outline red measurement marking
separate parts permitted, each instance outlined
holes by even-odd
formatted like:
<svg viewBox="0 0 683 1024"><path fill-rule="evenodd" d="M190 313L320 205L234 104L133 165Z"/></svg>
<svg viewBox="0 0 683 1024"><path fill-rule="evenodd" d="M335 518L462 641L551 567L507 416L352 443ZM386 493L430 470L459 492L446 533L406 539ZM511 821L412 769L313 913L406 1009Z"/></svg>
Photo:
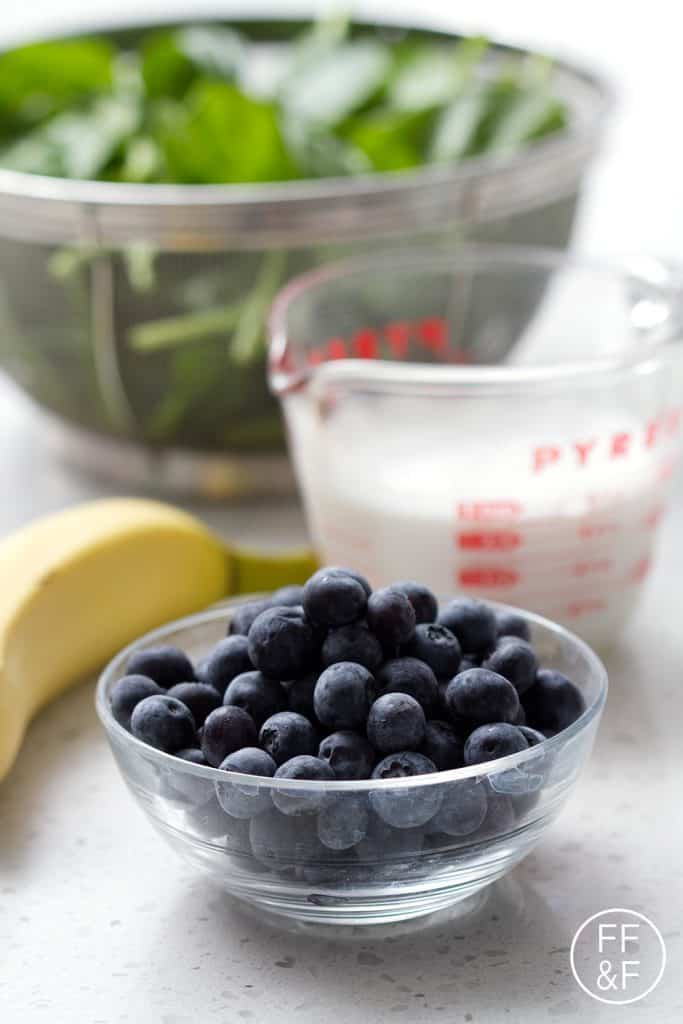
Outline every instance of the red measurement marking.
<svg viewBox="0 0 683 1024"><path fill-rule="evenodd" d="M518 518L522 512L522 505L516 500L501 499L499 500L459 503L457 507L457 519L464 521L487 522L496 522L507 521Z"/></svg>
<svg viewBox="0 0 683 1024"><path fill-rule="evenodd" d="M378 337L376 332L370 329L366 329L356 332L352 339L352 348L354 353L358 358L365 359L373 359L377 358L378 350Z"/></svg>
<svg viewBox="0 0 683 1024"><path fill-rule="evenodd" d="M428 349L435 354L443 353L448 348L448 329L446 321L441 318L427 318L420 321L416 324L416 331L419 341Z"/></svg>
<svg viewBox="0 0 683 1024"><path fill-rule="evenodd" d="M628 578L629 582L640 582L644 580L650 571L651 565L651 560L649 556L646 556L639 560L629 573Z"/></svg>
<svg viewBox="0 0 683 1024"><path fill-rule="evenodd" d="M460 570L457 575L458 583L465 587L495 587L510 586L519 582L519 574L515 569L499 568L483 568L465 568Z"/></svg>
<svg viewBox="0 0 683 1024"><path fill-rule="evenodd" d="M572 570L573 575L581 577L596 573L609 572L613 565L612 560L606 558L587 561L583 561L575 564Z"/></svg>
<svg viewBox="0 0 683 1024"><path fill-rule="evenodd" d="M307 360L310 366L314 366L318 365L324 361L324 355L322 351L318 348L312 350L308 353Z"/></svg>
<svg viewBox="0 0 683 1024"><path fill-rule="evenodd" d="M470 532L460 533L456 536L457 546L463 550L472 550L507 551L516 549L521 543L521 535L516 532Z"/></svg>
<svg viewBox="0 0 683 1024"><path fill-rule="evenodd" d="M587 523L581 524L578 528L578 536L583 539L590 539L607 535L619 531L619 524L612 522L604 522L602 523Z"/></svg>
<svg viewBox="0 0 683 1024"><path fill-rule="evenodd" d="M566 615L577 618L583 615L596 611L604 610L607 606L607 602L602 599L591 598L573 602L566 606Z"/></svg>
<svg viewBox="0 0 683 1024"><path fill-rule="evenodd" d="M383 332L386 340L394 357L400 359L404 357L408 347L411 329L409 323L399 322L394 322L386 325Z"/></svg>
<svg viewBox="0 0 683 1024"><path fill-rule="evenodd" d="M344 359L347 355L346 342L340 338L332 338L327 343L327 358L330 360Z"/></svg>

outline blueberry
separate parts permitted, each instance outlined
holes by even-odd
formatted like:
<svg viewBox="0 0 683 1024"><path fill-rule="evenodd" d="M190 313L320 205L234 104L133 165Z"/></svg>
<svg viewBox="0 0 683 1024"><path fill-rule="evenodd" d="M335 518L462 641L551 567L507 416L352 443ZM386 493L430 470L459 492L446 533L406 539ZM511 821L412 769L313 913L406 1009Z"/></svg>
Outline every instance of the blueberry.
<svg viewBox="0 0 683 1024"><path fill-rule="evenodd" d="M512 724L519 726L526 726L526 713L523 705L520 703L519 710L515 719Z"/></svg>
<svg viewBox="0 0 683 1024"><path fill-rule="evenodd" d="M158 646L136 652L130 658L127 665L127 675L140 674L153 679L162 689L168 689L178 683L195 680L195 674L193 666L190 660L184 652L174 646Z"/></svg>
<svg viewBox="0 0 683 1024"><path fill-rule="evenodd" d="M208 766L208 763L201 749L194 747L189 747L176 751L175 756L190 763L196 764L197 765Z"/></svg>
<svg viewBox="0 0 683 1024"><path fill-rule="evenodd" d="M410 868L423 849L425 830L421 827L395 829L372 811L367 826L367 835L354 847L354 852L361 863L372 867L374 876L387 876L391 882L401 870Z"/></svg>
<svg viewBox="0 0 683 1024"><path fill-rule="evenodd" d="M205 666L203 670L203 681L213 686L223 696L229 684L236 676L253 669L253 665L248 652L248 638L244 635L233 635L225 638L216 645L207 657Z"/></svg>
<svg viewBox="0 0 683 1024"><path fill-rule="evenodd" d="M249 713L258 728L269 717L279 711L284 709L286 705L286 697L285 692L280 683L265 676L259 670L253 670L242 674L234 678L227 688L223 700L223 705L240 707Z"/></svg>
<svg viewBox="0 0 683 1024"><path fill-rule="evenodd" d="M359 620L365 613L368 598L365 590L359 581L352 576L339 570L328 571L323 569L313 575L305 584L303 598L303 606L307 616L314 622L329 627L337 627Z"/></svg>
<svg viewBox="0 0 683 1024"><path fill-rule="evenodd" d="M251 625L248 636L248 648L250 657L255 667L268 676L275 679L293 679L303 674L313 667L319 652L319 644L311 624L302 617L297 609L285 606L269 608L258 616Z"/></svg>
<svg viewBox="0 0 683 1024"><path fill-rule="evenodd" d="M487 793L487 811L485 819L476 835L477 840L490 839L502 836L510 831L515 825L516 817L512 801L509 796L497 793L489 789Z"/></svg>
<svg viewBox="0 0 683 1024"><path fill-rule="evenodd" d="M195 675L197 681L205 683L207 682L206 675L206 671L209 661L209 655L205 656L195 663Z"/></svg>
<svg viewBox="0 0 683 1024"><path fill-rule="evenodd" d="M367 736L374 748L383 754L391 754L418 748L424 739L426 724L424 712L419 703L409 695L401 693L391 693L379 697L371 706L367 720Z"/></svg>
<svg viewBox="0 0 683 1024"><path fill-rule="evenodd" d="M330 630L327 634L322 646L321 657L323 665L328 666L338 662L347 661L362 665L372 672L379 667L384 659L381 644L364 622L356 622Z"/></svg>
<svg viewBox="0 0 683 1024"><path fill-rule="evenodd" d="M131 717L131 731L135 737L155 748L170 753L191 746L195 737L195 725L191 712L185 705L175 698L163 694L147 696L134 707Z"/></svg>
<svg viewBox="0 0 683 1024"><path fill-rule="evenodd" d="M319 673L315 671L295 680L285 682L282 684L285 691L289 709L312 720L315 719L313 696Z"/></svg>
<svg viewBox="0 0 683 1024"><path fill-rule="evenodd" d="M374 812L387 823L395 828L412 828L425 825L438 811L442 798L441 788L437 785L420 785L416 787L393 789L384 789L378 788L370 792L369 799ZM388 779L418 776L436 772L436 766L424 755L411 751L403 751L391 754L378 763L373 771L372 777L376 779Z"/></svg>
<svg viewBox="0 0 683 1024"><path fill-rule="evenodd" d="M196 682L186 682L177 684L168 690L168 695L173 697L185 704L191 712L197 728L201 727L209 713L221 705L221 697L214 687L204 683Z"/></svg>
<svg viewBox="0 0 683 1024"><path fill-rule="evenodd" d="M283 711L275 714L264 722L259 733L259 745L272 756L276 763L280 765L298 755L315 754L318 748L318 741L315 728L308 719L301 715L291 711Z"/></svg>
<svg viewBox="0 0 683 1024"><path fill-rule="evenodd" d="M519 638L510 636L501 638L493 652L482 667L489 669L503 676L510 681L520 695L527 691L533 684L538 667L538 662L535 652L529 643Z"/></svg>
<svg viewBox="0 0 683 1024"><path fill-rule="evenodd" d="M291 606L295 607L302 606L303 602L303 586L295 584L281 587L272 593L271 600L273 606Z"/></svg>
<svg viewBox="0 0 683 1024"><path fill-rule="evenodd" d="M286 815L295 815L311 813L319 809L325 802L328 797L326 791L300 786L292 786L292 788L282 789L276 788L272 790L272 801L280 812ZM277 768L274 778L286 780L331 781L335 779L334 772L327 762L317 757L308 755L298 755L288 760Z"/></svg>
<svg viewBox="0 0 683 1024"><path fill-rule="evenodd" d="M517 726L502 722L483 725L474 730L467 739L464 749L464 756L465 764L470 765L479 764L495 760L528 749L528 742Z"/></svg>
<svg viewBox="0 0 683 1024"><path fill-rule="evenodd" d="M533 728L523 725L519 726L519 730L524 736L530 748L543 742L546 738L544 734Z"/></svg>
<svg viewBox="0 0 683 1024"><path fill-rule="evenodd" d="M403 649L404 654L418 659L429 665L437 678L446 679L452 678L460 669L462 654L459 642L452 632L445 626L433 623L421 623L416 626L414 638Z"/></svg>
<svg viewBox="0 0 683 1024"><path fill-rule="evenodd" d="M202 750L210 766L217 767L231 754L243 747L256 745L257 735L256 727L250 715L241 708L222 706L211 712L206 719L202 731Z"/></svg>
<svg viewBox="0 0 683 1024"><path fill-rule="evenodd" d="M319 812L317 822L318 836L325 847L334 850L347 850L355 846L367 836L370 813L367 799L364 794L342 794L326 802Z"/></svg>
<svg viewBox="0 0 683 1024"><path fill-rule="evenodd" d="M479 600L468 598L457 598L447 604L439 614L438 622L451 630L457 638L464 653L487 656L494 648L497 635L495 614L490 606Z"/></svg>
<svg viewBox="0 0 683 1024"><path fill-rule="evenodd" d="M127 730L130 731L130 725L131 715L135 707L140 701L149 696L158 695L163 692L156 682L145 676L138 674L134 675L126 675L118 680L111 691L111 708L112 714L116 721Z"/></svg>
<svg viewBox="0 0 683 1024"><path fill-rule="evenodd" d="M270 599L260 599L239 605L232 610L231 617L228 628L228 635L248 635L251 626L256 618L265 610L271 607L272 603Z"/></svg>
<svg viewBox="0 0 683 1024"><path fill-rule="evenodd" d="M249 830L249 837L253 856L264 865L274 871L290 871L297 865L309 862L319 856L323 848L318 838L314 822L305 819L283 815L274 808L251 819Z"/></svg>
<svg viewBox="0 0 683 1024"><path fill-rule="evenodd" d="M429 720L426 724L424 738L419 751L432 761L440 772L458 768L464 765L464 740L455 731L449 723L438 720Z"/></svg>
<svg viewBox="0 0 683 1024"><path fill-rule="evenodd" d="M329 764L333 771L336 778L342 780L357 780L369 778L376 760L374 749L365 737L356 732L349 730L341 730L330 734L321 741L317 755Z"/></svg>
<svg viewBox="0 0 683 1024"><path fill-rule="evenodd" d="M490 722L514 722L519 710L519 700L516 690L508 680L494 672L483 668L474 668L460 673L451 680L446 691L446 701L450 716L456 716L470 720L476 724L484 724Z"/></svg>
<svg viewBox="0 0 683 1024"><path fill-rule="evenodd" d="M407 597L414 609L416 624L435 623L438 613L438 602L433 593L425 586L419 583L411 581L404 581L391 584L391 589L399 591Z"/></svg>
<svg viewBox="0 0 683 1024"><path fill-rule="evenodd" d="M416 622L414 609L408 597L400 591L387 587L374 592L368 600L367 620L369 626L385 648L391 649L411 641L414 635Z"/></svg>
<svg viewBox="0 0 683 1024"><path fill-rule="evenodd" d="M439 691L437 680L431 668L426 663L410 656L388 660L377 673L377 696L392 693L404 693L413 697L422 707L426 716L430 716L438 709Z"/></svg>
<svg viewBox="0 0 683 1024"><path fill-rule="evenodd" d="M371 595L372 589L368 581L363 575L356 571L346 567L328 566L317 570L310 579L316 578L322 575L338 575L349 576L361 585L367 597Z"/></svg>
<svg viewBox="0 0 683 1024"><path fill-rule="evenodd" d="M579 689L563 674L554 670L538 670L533 686L524 695L524 704L529 724L540 731L551 730L557 733L572 724L585 711L585 701Z"/></svg>
<svg viewBox="0 0 683 1024"><path fill-rule="evenodd" d="M477 831L486 817L488 803L486 786L482 782L475 779L465 779L442 786L443 798L441 807L429 824L430 832L436 832L455 837L467 836Z"/></svg>
<svg viewBox="0 0 683 1024"><path fill-rule="evenodd" d="M216 797L227 814L237 818L248 818L271 808L270 791L257 783L251 784L229 780L215 782ZM274 775L277 767L272 757L264 751L256 747L244 747L227 756L219 766L221 770L256 776L263 778L269 778Z"/></svg>
<svg viewBox="0 0 683 1024"><path fill-rule="evenodd" d="M463 656L459 667L458 672L462 672L472 668L477 668L481 666L481 659L471 654Z"/></svg>
<svg viewBox="0 0 683 1024"><path fill-rule="evenodd" d="M205 842L213 843L217 840L225 841L225 837L230 829L230 820L218 803L213 792L213 788L210 784L208 799L188 809L184 814L186 828Z"/></svg>
<svg viewBox="0 0 683 1024"><path fill-rule="evenodd" d="M514 636L526 641L530 641L530 629L528 623L522 615L512 611L503 610L495 612L496 625L497 635L499 638L505 636Z"/></svg>
<svg viewBox="0 0 683 1024"><path fill-rule="evenodd" d="M314 706L316 715L320 722L332 730L347 729L363 729L366 721L375 682L371 673L361 665L349 662L338 662L325 669L320 676L314 689Z"/></svg>

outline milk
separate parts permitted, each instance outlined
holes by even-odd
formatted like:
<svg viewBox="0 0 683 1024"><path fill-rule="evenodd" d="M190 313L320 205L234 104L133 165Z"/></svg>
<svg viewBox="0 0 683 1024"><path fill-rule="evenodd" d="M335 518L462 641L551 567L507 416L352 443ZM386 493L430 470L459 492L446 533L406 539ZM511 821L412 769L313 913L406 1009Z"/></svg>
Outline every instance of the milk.
<svg viewBox="0 0 683 1024"><path fill-rule="evenodd" d="M291 399L287 410L314 543L325 563L352 566L366 574L375 587L409 577L426 583L443 598L457 593L491 598L533 610L563 623L597 645L608 644L631 611L650 565L655 528L662 513L675 452L678 421L676 410L666 409L652 420L635 407L600 409L600 398L558 396L549 418L548 402L521 404L516 397L479 398L386 396L336 392L333 386L315 398L304 394Z"/></svg>

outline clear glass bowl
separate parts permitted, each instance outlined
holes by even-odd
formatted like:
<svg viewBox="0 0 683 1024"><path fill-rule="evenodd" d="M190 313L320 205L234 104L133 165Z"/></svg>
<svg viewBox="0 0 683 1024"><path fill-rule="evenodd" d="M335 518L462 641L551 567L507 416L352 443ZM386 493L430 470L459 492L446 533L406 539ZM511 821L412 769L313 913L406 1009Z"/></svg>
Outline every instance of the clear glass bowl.
<svg viewBox="0 0 683 1024"><path fill-rule="evenodd" d="M566 801L591 750L607 693L607 674L602 662L586 644L559 626L536 615L524 613L543 665L564 672L582 690L587 710L568 729L532 749L486 764L419 777L377 781L311 782L264 779L193 765L145 745L120 726L110 712L110 693L133 652L162 643L176 644L197 660L223 637L237 602L233 601L165 626L137 640L113 659L101 676L97 690L97 709L118 765L128 787L159 833L186 861L237 898L265 911L302 921L343 925L380 924L416 917L458 904L469 908L473 896L509 871L532 849ZM326 846L319 840L319 830L333 847Z"/></svg>

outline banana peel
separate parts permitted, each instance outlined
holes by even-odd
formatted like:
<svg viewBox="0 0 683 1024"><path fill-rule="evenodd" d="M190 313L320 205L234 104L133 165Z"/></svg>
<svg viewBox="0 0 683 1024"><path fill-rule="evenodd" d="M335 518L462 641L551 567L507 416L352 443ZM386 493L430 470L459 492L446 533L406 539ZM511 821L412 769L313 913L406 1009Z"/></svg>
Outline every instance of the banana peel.
<svg viewBox="0 0 683 1024"><path fill-rule="evenodd" d="M289 583L303 582L317 566L313 554L306 549L270 553L227 545L191 515L168 505L148 500L116 498L82 504L34 522L0 541L0 682L0 780L10 771L29 721L47 702L98 668L135 637L170 620L195 612L226 596L273 589Z"/></svg>

